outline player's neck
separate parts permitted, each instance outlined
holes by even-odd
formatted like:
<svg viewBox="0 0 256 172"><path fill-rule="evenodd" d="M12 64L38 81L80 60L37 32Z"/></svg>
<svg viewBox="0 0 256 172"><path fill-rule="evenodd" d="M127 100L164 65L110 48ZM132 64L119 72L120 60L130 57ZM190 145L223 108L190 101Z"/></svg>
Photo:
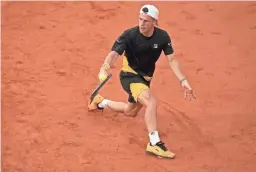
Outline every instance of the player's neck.
<svg viewBox="0 0 256 172"><path fill-rule="evenodd" d="M143 36L147 37L151 37L152 36L154 32L154 27L152 30L146 33L142 33Z"/></svg>

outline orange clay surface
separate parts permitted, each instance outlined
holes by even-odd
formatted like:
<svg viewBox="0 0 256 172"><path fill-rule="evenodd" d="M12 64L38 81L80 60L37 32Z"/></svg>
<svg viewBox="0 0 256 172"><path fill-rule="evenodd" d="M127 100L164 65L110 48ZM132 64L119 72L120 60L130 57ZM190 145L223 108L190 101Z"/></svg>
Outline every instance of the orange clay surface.
<svg viewBox="0 0 256 172"><path fill-rule="evenodd" d="M170 150L177 154L176 159L172 160L159 159L145 154L148 137L144 119L144 108L136 118L128 118L121 114L111 112L107 109L103 112L87 113L87 98L98 83L97 75L101 64L108 53L114 41L124 30L137 24L139 9L144 2L6 2L2 6L2 172L169 172L256 172L256 166L256 65L256 50L255 46L256 34L256 3L251 2L202 2L198 3L186 2L154 2L160 10L160 26L168 31L171 36L176 55L182 68L196 92L197 100L189 102L183 99L183 92L178 81L169 68L166 59L162 54L158 62L152 89L158 100L158 125L160 136ZM112 71L113 77L101 91L106 98L119 101L127 101L127 95L121 88L118 76L122 62L120 57Z"/></svg>

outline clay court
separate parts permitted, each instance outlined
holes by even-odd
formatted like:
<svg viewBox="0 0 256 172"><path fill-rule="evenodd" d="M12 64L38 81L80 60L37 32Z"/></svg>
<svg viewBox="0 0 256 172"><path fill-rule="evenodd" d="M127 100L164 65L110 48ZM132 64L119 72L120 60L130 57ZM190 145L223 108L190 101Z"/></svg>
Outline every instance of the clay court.
<svg viewBox="0 0 256 172"><path fill-rule="evenodd" d="M136 118L129 118L121 114L108 111L87 113L87 98L99 82L97 76L100 67L115 40L125 29L137 25L139 9L145 2L2 2L2 139L2 172L140 172L144 171L151 172L256 172L256 166L256 76L256 50L255 46L256 34L256 2L151 2L160 9L160 27L166 29L171 36L176 56L196 93L198 99L190 102L183 99L183 91L178 81L168 66L167 60L163 54L159 59L152 85L152 90L158 100L158 124L160 136L171 151L175 152L177 156L174 160L159 159L145 154L145 149L148 139L144 118L144 108ZM107 98L120 101L127 101L127 95L122 89L118 77L122 61L120 57L112 71L113 76L100 92Z"/></svg>

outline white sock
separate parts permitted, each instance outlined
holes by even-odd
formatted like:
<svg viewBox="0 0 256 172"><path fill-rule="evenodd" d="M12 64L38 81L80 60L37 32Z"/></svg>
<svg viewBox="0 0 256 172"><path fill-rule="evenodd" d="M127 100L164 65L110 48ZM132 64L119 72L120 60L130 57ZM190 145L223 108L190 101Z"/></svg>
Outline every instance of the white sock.
<svg viewBox="0 0 256 172"><path fill-rule="evenodd" d="M106 108L108 104L109 100L105 99L100 103L97 105L101 108Z"/></svg>
<svg viewBox="0 0 256 172"><path fill-rule="evenodd" d="M154 131L150 133L149 134L150 141L153 146L157 144L156 143L160 141L159 134L158 136L158 131Z"/></svg>

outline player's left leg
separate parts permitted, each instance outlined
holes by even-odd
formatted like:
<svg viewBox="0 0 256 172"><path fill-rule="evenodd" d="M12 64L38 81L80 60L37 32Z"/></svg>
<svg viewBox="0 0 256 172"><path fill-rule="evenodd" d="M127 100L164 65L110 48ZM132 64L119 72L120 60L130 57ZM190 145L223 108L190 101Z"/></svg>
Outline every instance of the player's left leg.
<svg viewBox="0 0 256 172"><path fill-rule="evenodd" d="M166 158L170 158L171 159L175 157L175 154L166 148L165 143L161 140L158 132L156 122L157 124L157 104L156 99L152 94L149 88L138 92L138 96L136 100L137 101L144 105L146 107L145 116L145 122L148 130L149 136L149 142L147 145L146 149L146 153L160 157ZM136 87L134 87L134 91L136 91ZM140 85L136 86L139 87L139 86Z"/></svg>

